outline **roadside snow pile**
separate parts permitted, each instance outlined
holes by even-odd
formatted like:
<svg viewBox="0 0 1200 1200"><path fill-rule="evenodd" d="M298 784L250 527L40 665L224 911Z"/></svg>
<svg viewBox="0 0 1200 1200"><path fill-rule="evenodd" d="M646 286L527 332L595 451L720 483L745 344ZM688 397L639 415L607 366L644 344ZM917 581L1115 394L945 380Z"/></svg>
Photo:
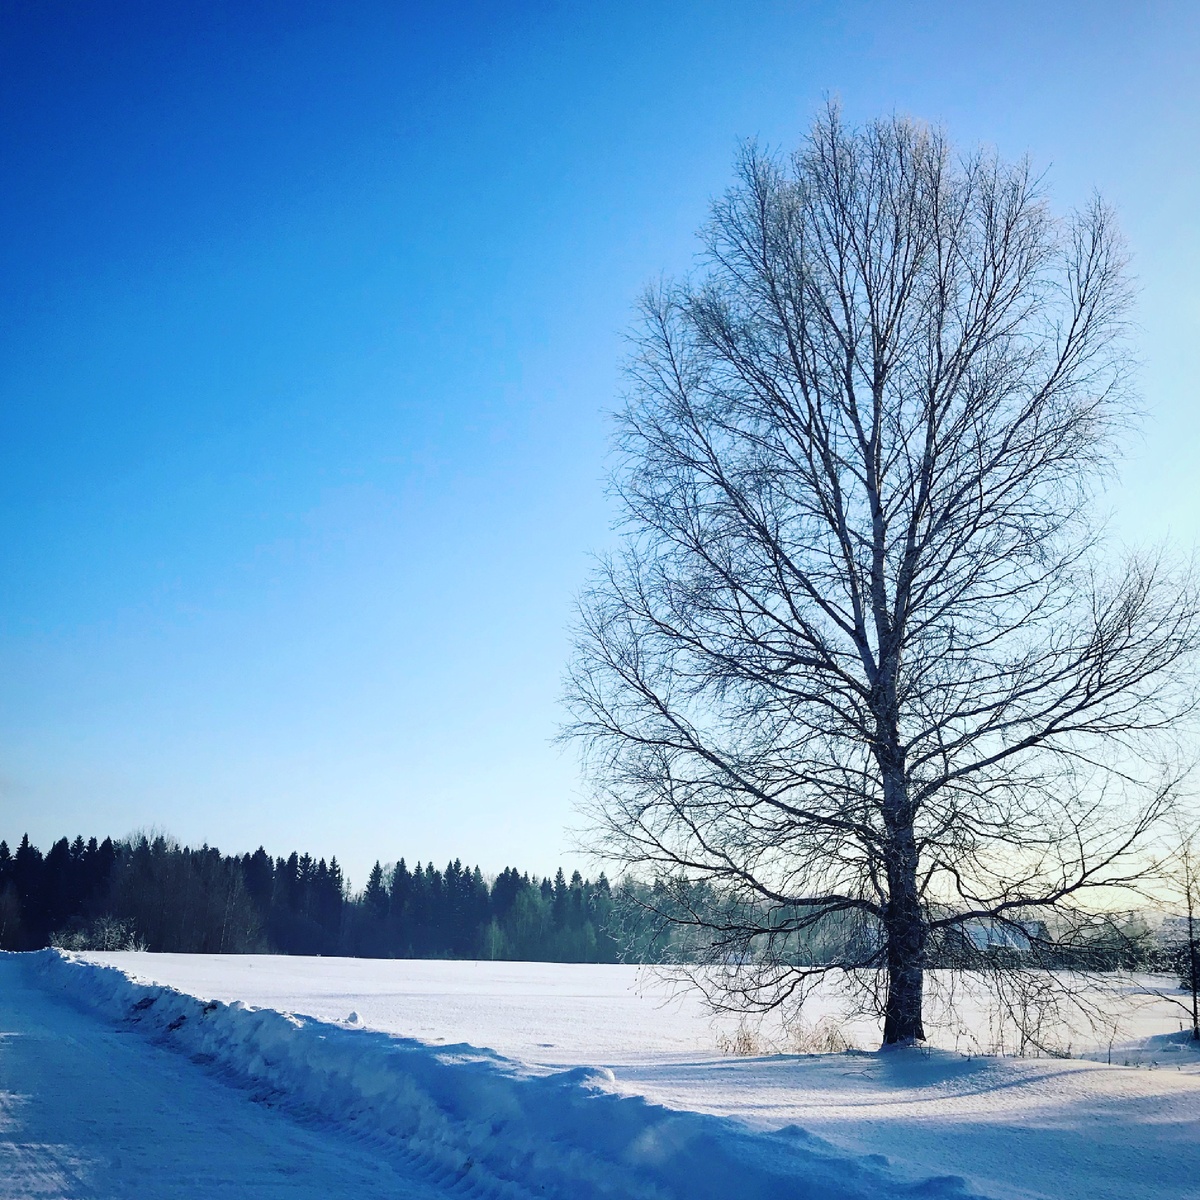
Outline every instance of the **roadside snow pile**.
<svg viewBox="0 0 1200 1200"><path fill-rule="evenodd" d="M50 949L33 956L42 981L74 1000L217 1068L261 1097L307 1117L327 1120L381 1140L423 1163L447 1186L478 1194L517 1198L535 1194L591 1200L620 1197L632 1200L773 1200L782 1195L839 1200L888 1200L901 1197L972 1197L958 1176L940 1176L913 1183L898 1179L876 1155L850 1156L794 1126L759 1135L727 1119L665 1108L638 1097L610 1092L611 1072L584 1067L558 1071L521 1064L470 1045L440 1046L234 1003L204 1001L163 986L138 983L119 970Z"/></svg>

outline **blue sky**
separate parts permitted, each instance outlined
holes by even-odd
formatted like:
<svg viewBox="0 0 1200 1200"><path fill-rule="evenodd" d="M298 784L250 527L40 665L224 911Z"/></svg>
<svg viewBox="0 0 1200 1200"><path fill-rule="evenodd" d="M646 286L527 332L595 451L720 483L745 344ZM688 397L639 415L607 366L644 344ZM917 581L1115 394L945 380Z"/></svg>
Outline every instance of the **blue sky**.
<svg viewBox="0 0 1200 1200"><path fill-rule="evenodd" d="M958 141L1033 155L1063 208L1099 189L1119 210L1138 273L1146 427L1110 503L1120 538L1194 545L1200 533L1197 414L1200 338L1200 8L1192 4L745 4L57 3L0 4L0 513L0 836L37 839L161 826L185 841L336 854L359 884L373 859L462 857L494 872L509 862L540 873L575 855L567 829L579 784L574 759L552 746L572 598L610 534L603 492L607 428L632 301L645 281L689 268L708 198L725 188L739 137L793 146L826 93L839 95L853 120L895 110L944 123Z"/></svg>

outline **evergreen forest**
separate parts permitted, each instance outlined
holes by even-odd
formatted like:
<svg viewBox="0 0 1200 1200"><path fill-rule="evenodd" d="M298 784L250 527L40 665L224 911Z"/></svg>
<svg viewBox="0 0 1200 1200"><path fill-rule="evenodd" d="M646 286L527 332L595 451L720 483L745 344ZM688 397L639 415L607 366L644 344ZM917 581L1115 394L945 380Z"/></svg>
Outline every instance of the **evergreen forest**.
<svg viewBox="0 0 1200 1200"><path fill-rule="evenodd" d="M687 938L681 921L698 901L681 881L625 882L613 888L602 872L594 881L559 869L553 878L539 878L508 867L492 878L456 859L440 870L432 864L375 863L361 892L350 889L338 861L299 853L274 858L262 848L238 857L208 846L189 848L159 834L121 839L59 839L44 854L24 835L14 852L0 840L0 950L35 950L52 944L68 950L145 950L188 953L267 953L385 958L439 958L594 963L637 962L695 962L712 953L712 943ZM930 962L936 966L981 969L1026 965L1106 971L1120 968L1179 972L1184 979L1184 941L1166 942L1137 914L1097 914L1079 926L1049 929L1040 921L1011 922L1003 930L981 922L969 938L943 939L930 948ZM790 938L789 959L800 964L823 963L852 949L869 959L872 933L849 921L824 919ZM801 920L803 913L780 908L774 914L782 922Z"/></svg>
<svg viewBox="0 0 1200 1200"><path fill-rule="evenodd" d="M432 864L375 864L361 893L351 891L336 858L316 859L306 853L273 858L263 848L241 855L225 855L214 847L183 848L167 837L152 835L119 840L59 839L44 854L24 836L14 852L0 840L0 949L23 950L55 945L68 949L145 949L165 952L246 953L599 962L618 962L618 945L612 933L618 900L603 873L594 881L559 870L551 880L508 868L492 879L456 859L440 870Z"/></svg>

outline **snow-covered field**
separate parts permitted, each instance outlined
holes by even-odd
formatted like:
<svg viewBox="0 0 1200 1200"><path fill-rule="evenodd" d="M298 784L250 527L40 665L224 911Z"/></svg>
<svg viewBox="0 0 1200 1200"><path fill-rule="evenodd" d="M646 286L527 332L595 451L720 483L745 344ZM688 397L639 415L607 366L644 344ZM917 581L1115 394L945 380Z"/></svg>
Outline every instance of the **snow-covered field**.
<svg viewBox="0 0 1200 1200"><path fill-rule="evenodd" d="M1113 1062L968 1056L952 1050L733 1057L718 1052L734 1028L715 1026L694 997L673 995L664 983L627 967L126 954L61 957L48 952L38 956L36 974L46 988L208 1063L210 1068L309 1119L340 1124L417 1157L452 1194L634 1197L937 1196L1082 1200L1200 1197L1200 1059L1180 1037L1177 1011L1136 994L1120 1005L1127 1026L1114 1043ZM863 1047L874 1047L874 1031L862 1025L847 1031ZM979 1012L971 1044L985 1045L989 1033Z"/></svg>

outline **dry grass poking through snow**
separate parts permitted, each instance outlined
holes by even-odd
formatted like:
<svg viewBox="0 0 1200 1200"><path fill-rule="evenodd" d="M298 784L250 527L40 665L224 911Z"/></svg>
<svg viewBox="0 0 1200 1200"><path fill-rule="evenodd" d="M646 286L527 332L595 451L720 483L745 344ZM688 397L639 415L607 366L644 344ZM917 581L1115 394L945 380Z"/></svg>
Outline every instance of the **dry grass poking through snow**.
<svg viewBox="0 0 1200 1200"><path fill-rule="evenodd" d="M733 1057L752 1057L779 1054L832 1054L861 1049L850 1031L836 1018L826 1015L811 1023L803 1020L797 1020L786 1027L781 1036L773 1037L742 1020L734 1031L719 1033L716 1040L719 1053Z"/></svg>

